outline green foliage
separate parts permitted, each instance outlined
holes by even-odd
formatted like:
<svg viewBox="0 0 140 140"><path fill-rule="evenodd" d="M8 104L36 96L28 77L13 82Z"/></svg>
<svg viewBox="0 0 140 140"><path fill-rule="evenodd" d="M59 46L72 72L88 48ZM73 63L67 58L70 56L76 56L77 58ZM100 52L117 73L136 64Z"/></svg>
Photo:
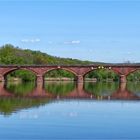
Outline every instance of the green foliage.
<svg viewBox="0 0 140 140"><path fill-rule="evenodd" d="M1 47L0 50L0 64L31 64L33 63L31 54L27 52L25 52L18 48L13 48L15 47L9 44L6 45Z"/></svg>
<svg viewBox="0 0 140 140"><path fill-rule="evenodd" d="M93 63L94 62L86 61L81 61L76 59L66 58L55 57L39 51L33 51L28 49L26 50L21 49L10 44L7 44L1 47L0 48L0 64L23 64L21 65L28 64L33 64L37 65L46 64L84 64L84 65Z"/></svg>
<svg viewBox="0 0 140 140"><path fill-rule="evenodd" d="M6 97L2 97L1 99L0 97L0 114L2 114L6 116L8 116L12 114L14 111L14 113L18 111L19 110L29 108L38 107L46 104L50 102L50 100L46 98L33 98L35 99L29 98L18 97L14 98L16 97L10 98Z"/></svg>
<svg viewBox="0 0 140 140"><path fill-rule="evenodd" d="M127 76L127 80L130 81L140 81L140 71L136 71L132 73Z"/></svg>
<svg viewBox="0 0 140 140"><path fill-rule="evenodd" d="M119 88L119 84L116 82L108 82L104 83L100 82L94 82L96 83L92 82L85 82L84 86L84 90L90 94L92 94L96 96L96 97L101 96L109 96Z"/></svg>
<svg viewBox="0 0 140 140"><path fill-rule="evenodd" d="M136 95L136 96L140 97L140 81L134 81L136 82L132 81L128 81L130 82L127 82L127 90L131 92L131 93Z"/></svg>
<svg viewBox="0 0 140 140"><path fill-rule="evenodd" d="M46 73L45 77L52 77L50 78L60 77L58 78L64 77L73 78L75 75L74 74L64 70L59 69L57 70L53 70Z"/></svg>
<svg viewBox="0 0 140 140"><path fill-rule="evenodd" d="M67 95L71 92L76 88L76 86L74 82L67 82L69 83L65 82L67 83L59 82L51 82L53 83L49 83L45 84L45 90L50 93L57 96L57 95L62 96Z"/></svg>
<svg viewBox="0 0 140 140"><path fill-rule="evenodd" d="M12 77L19 78L23 80L21 81L34 81L36 78L34 74L32 72L24 70L17 70L12 72L8 75L8 79Z"/></svg>
<svg viewBox="0 0 140 140"><path fill-rule="evenodd" d="M75 59L68 58L64 58L54 57L42 52L38 51L27 50L23 50L10 44L3 45L5 46L0 47L0 64L12 65L14 64L25 65L29 64L30 65L36 65L53 64L58 64L62 65L63 64L67 65L72 64L80 64L87 65L85 64L90 64L93 62L87 61L82 61ZM20 78L24 81L30 81L35 80L35 76L30 72L26 71L19 70L21 71L15 71L11 73L10 74L8 77L16 77ZM73 77L73 74L70 73L66 71L61 71L57 70L59 71L53 71L48 74L47 73L47 77L61 76L62 77Z"/></svg>
<svg viewBox="0 0 140 140"><path fill-rule="evenodd" d="M116 73L110 70L100 69L99 70L95 70L90 72L86 75L85 74L85 78L95 78L99 81L101 81L105 79L112 79L114 81L118 81L119 77Z"/></svg>
<svg viewBox="0 0 140 140"><path fill-rule="evenodd" d="M20 83L16 84L8 82L6 85L6 89L11 93L12 93L16 96L22 96L26 95L30 93L34 90L35 86L35 83L33 82L27 82L23 84L24 83Z"/></svg>

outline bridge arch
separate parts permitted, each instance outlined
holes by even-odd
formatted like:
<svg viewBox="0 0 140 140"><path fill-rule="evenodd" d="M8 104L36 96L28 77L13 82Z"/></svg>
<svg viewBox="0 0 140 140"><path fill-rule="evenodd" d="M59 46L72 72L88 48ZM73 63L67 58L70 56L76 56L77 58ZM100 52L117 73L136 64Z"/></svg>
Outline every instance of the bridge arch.
<svg viewBox="0 0 140 140"><path fill-rule="evenodd" d="M125 76L127 76L138 71L140 71L140 68L137 68L132 70Z"/></svg>
<svg viewBox="0 0 140 140"><path fill-rule="evenodd" d="M19 70L24 70L29 71L35 74L36 76L38 73L32 69L26 68L11 68L7 70L3 73L4 76L14 71Z"/></svg>
<svg viewBox="0 0 140 140"><path fill-rule="evenodd" d="M74 75L75 78L78 76L77 73L72 70L68 68L53 68L46 70L43 74L43 79L47 73L57 70L60 70L68 72Z"/></svg>
<svg viewBox="0 0 140 140"><path fill-rule="evenodd" d="M16 67L18 68L11 68L7 70L3 73L4 80L6 81L6 79L7 75L15 71L22 70L30 72L34 74L37 79L37 77L38 73L31 69L27 68L20 68Z"/></svg>
<svg viewBox="0 0 140 140"><path fill-rule="evenodd" d="M117 71L113 69L105 68L94 68L96 69L91 69L87 71L83 74L83 78L85 79L85 77L89 74L93 72L96 72L96 70L98 74L100 72L98 71L104 70L102 71L106 72L110 73L108 72L113 73L118 76L118 79L120 77L120 73Z"/></svg>
<svg viewBox="0 0 140 140"><path fill-rule="evenodd" d="M115 73L120 76L121 75L123 74L120 72L120 69L113 68L109 69L111 70Z"/></svg>
<svg viewBox="0 0 140 140"><path fill-rule="evenodd" d="M131 70L126 76L128 81L129 79L130 81L131 74L132 76L134 79L135 80L137 80L140 81L140 72L140 68L138 68ZM133 76L133 74L134 74L134 75ZM137 75L137 76L136 77L136 75ZM131 80L132 80L132 79L131 78ZM138 79L139 79L139 80L138 80Z"/></svg>

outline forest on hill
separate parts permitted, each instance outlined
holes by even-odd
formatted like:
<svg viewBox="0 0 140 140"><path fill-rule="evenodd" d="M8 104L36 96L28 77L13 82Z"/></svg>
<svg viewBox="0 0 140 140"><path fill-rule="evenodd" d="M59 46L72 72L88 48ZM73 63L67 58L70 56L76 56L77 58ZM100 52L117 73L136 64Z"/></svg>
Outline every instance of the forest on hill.
<svg viewBox="0 0 140 140"><path fill-rule="evenodd" d="M89 61L82 61L77 59L65 58L55 57L39 51L35 51L27 49L24 50L18 47L14 47L14 46L10 44L7 44L0 47L0 64L16 64L23 65L28 64L33 65L56 64L67 64L65 65L79 64L84 65L93 64L93 62Z"/></svg>

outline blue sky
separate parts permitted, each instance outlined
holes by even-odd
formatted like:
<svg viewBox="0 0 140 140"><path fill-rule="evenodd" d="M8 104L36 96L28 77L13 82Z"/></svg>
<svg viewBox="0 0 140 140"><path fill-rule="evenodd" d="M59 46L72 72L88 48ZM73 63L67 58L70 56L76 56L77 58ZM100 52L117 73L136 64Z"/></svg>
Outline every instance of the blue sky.
<svg viewBox="0 0 140 140"><path fill-rule="evenodd" d="M26 48L34 50L39 50L55 56L75 58L85 60L108 62L114 62L114 63L127 61L136 62L140 62L140 1L132 0L92 0L28 0L23 0L19 1L13 0L0 0L0 46L9 43L24 49Z"/></svg>

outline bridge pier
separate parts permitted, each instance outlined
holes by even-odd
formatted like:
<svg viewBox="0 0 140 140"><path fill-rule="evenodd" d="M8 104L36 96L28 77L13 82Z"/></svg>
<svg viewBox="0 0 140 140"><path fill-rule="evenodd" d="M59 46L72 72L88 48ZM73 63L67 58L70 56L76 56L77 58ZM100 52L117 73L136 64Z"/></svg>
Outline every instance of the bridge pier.
<svg viewBox="0 0 140 140"><path fill-rule="evenodd" d="M12 96L12 94L5 89L5 83L4 82L0 82L0 96Z"/></svg>
<svg viewBox="0 0 140 140"><path fill-rule="evenodd" d="M80 84L80 82L76 84L76 88L79 94L80 93L83 91L84 83L82 81Z"/></svg>
<svg viewBox="0 0 140 140"><path fill-rule="evenodd" d="M43 82L39 82L37 83L36 81L36 86L34 90L33 91L29 96L40 96L45 95L44 87L44 83Z"/></svg>
<svg viewBox="0 0 140 140"><path fill-rule="evenodd" d="M84 79L82 75L78 75L77 78L77 82L79 83L83 83L84 81Z"/></svg>
<svg viewBox="0 0 140 140"><path fill-rule="evenodd" d="M0 95L3 90L5 85L3 81L1 84L0 82Z"/></svg>
<svg viewBox="0 0 140 140"><path fill-rule="evenodd" d="M120 82L122 83L126 83L127 82L126 77L126 75L120 75Z"/></svg>
<svg viewBox="0 0 140 140"><path fill-rule="evenodd" d="M4 76L2 75L0 75L0 82L4 82L5 80Z"/></svg>
<svg viewBox="0 0 140 140"><path fill-rule="evenodd" d="M121 92L127 91L126 90L126 82L120 82L119 89Z"/></svg>
<svg viewBox="0 0 140 140"><path fill-rule="evenodd" d="M36 82L39 83L43 83L44 81L44 79L42 75L37 75L36 78Z"/></svg>

